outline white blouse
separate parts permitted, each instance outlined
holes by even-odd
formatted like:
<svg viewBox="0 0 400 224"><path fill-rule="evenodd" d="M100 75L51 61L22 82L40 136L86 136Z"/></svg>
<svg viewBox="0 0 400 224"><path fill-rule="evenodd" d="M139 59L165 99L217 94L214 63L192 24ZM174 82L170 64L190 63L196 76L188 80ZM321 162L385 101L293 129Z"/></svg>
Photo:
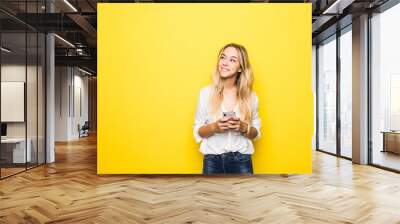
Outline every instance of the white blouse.
<svg viewBox="0 0 400 224"><path fill-rule="evenodd" d="M220 154L228 152L239 152L243 154L253 154L254 150L252 141L240 133L236 131L230 130L224 133L216 133L206 138L202 138L198 133L199 128L206 124L211 123L217 121L209 115L210 110L209 99L211 90L211 86L208 86L201 89L198 102L197 109L195 116L193 131L196 142L199 143L201 142L200 149L201 153L206 154ZM251 126L257 129L257 137L253 140L260 138L261 134L260 130L261 126L261 121L258 115L258 99L257 95L253 91L252 96L252 119ZM237 117L240 117L240 111L238 105L235 106L234 111ZM221 118L222 116L222 112L228 112L221 103Z"/></svg>

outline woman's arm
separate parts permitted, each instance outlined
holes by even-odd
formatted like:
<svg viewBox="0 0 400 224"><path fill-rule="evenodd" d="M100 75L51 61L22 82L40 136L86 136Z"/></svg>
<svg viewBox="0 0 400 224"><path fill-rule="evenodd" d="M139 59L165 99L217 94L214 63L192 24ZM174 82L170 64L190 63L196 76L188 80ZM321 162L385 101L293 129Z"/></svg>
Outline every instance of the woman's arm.
<svg viewBox="0 0 400 224"><path fill-rule="evenodd" d="M215 124L216 123L211 123L207 125L205 125L199 128L198 133L202 138L207 138L214 134L216 129Z"/></svg>
<svg viewBox="0 0 400 224"><path fill-rule="evenodd" d="M257 129L253 127L250 127L249 133L247 133L248 129L248 127L249 123L248 125L246 122L240 122L240 132L244 134L243 135L251 140L252 140L257 137L258 133Z"/></svg>
<svg viewBox="0 0 400 224"><path fill-rule="evenodd" d="M252 140L257 137L258 133L258 130L254 127L250 127L250 130L248 130L249 128L249 124L240 120L239 118L235 118L231 120L230 119L228 128L239 132L243 134L243 135L251 140Z"/></svg>
<svg viewBox="0 0 400 224"><path fill-rule="evenodd" d="M229 126L230 124L228 123L226 118L221 118L221 119L217 121L203 126L199 128L198 133L202 138L207 138L216 133L223 133L229 130Z"/></svg>

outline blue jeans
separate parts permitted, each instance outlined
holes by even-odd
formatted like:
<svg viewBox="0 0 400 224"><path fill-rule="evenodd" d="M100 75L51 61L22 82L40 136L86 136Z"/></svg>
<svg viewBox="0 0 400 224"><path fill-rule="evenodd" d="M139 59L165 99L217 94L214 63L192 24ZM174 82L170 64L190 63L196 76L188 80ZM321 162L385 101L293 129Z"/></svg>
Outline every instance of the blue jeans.
<svg viewBox="0 0 400 224"><path fill-rule="evenodd" d="M244 154L237 152L227 152L229 153L219 154L220 155L208 154L204 155L203 166L203 174L222 174L226 173L233 174L253 174L252 162L250 154Z"/></svg>

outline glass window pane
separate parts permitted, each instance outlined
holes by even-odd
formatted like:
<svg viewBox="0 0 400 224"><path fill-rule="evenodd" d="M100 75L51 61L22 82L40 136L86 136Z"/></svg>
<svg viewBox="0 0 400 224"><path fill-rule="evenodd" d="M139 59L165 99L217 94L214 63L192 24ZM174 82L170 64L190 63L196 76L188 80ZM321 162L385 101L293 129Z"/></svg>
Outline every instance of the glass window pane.
<svg viewBox="0 0 400 224"><path fill-rule="evenodd" d="M340 90L340 109L341 131L341 155L351 158L352 156L352 34L351 30L341 35L340 40Z"/></svg>
<svg viewBox="0 0 400 224"><path fill-rule="evenodd" d="M379 14L375 14L371 19L372 41L372 75L372 113L372 163L393 169L400 170L400 105L400 65L399 61L400 43L400 34L398 31L398 24L400 20L400 3L390 9Z"/></svg>
<svg viewBox="0 0 400 224"><path fill-rule="evenodd" d="M318 124L318 148L321 150L333 153L336 153L336 41L334 37L333 40L319 46L318 51L318 107L319 111Z"/></svg>
<svg viewBox="0 0 400 224"><path fill-rule="evenodd" d="M37 122L38 121L37 116L38 116L37 109L38 88L37 87L38 71L37 64L38 60L37 43L38 40L36 32L27 32L27 54L28 52L27 59L28 59L27 64L27 109L27 139L30 145L31 152L30 155L31 158L27 164L28 168L33 167L37 165L37 151L38 147L37 138L38 127Z"/></svg>
<svg viewBox="0 0 400 224"><path fill-rule="evenodd" d="M38 43L38 100L38 164L42 164L45 163L45 79L45 62L46 58L45 47L45 36L43 33L39 33L38 38L39 38Z"/></svg>
<svg viewBox="0 0 400 224"><path fill-rule="evenodd" d="M0 18L8 21L5 23L0 23L0 30L1 58L0 62L1 68L1 85L2 103L0 107L2 127L2 140L0 146L0 179L35 166L45 162L45 70L44 68L46 55L45 52L45 35L17 20L0 11ZM16 15L21 16L25 13L30 13L28 19L34 24L36 23L34 13L44 13L45 7L45 0L38 1L0 1L0 7Z"/></svg>
<svg viewBox="0 0 400 224"><path fill-rule="evenodd" d="M26 36L25 32L7 33L1 33L1 47L8 50L1 50L1 117L1 122L5 130L2 134L1 147L1 168L2 178L25 170L26 161L30 159L30 142L26 143L26 131L25 108L26 78Z"/></svg>

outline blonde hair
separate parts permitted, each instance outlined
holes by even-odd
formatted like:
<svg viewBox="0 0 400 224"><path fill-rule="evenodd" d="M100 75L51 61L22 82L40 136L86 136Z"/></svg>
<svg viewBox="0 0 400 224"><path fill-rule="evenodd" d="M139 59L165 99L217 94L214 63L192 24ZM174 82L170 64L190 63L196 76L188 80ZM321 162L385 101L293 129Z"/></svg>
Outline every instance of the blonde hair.
<svg viewBox="0 0 400 224"><path fill-rule="evenodd" d="M240 119L246 122L250 123L251 119L251 98L253 82L253 74L246 49L241 45L233 43L230 43L221 48L219 52L217 62L212 78L211 90L210 99L211 115L218 119L221 115L220 109L223 99L223 82L218 68L220 63L218 63L223 52L226 48L231 47L235 48L238 52L239 56L239 60L241 72L238 72L237 78L235 83L237 88L237 96L241 117L240 115Z"/></svg>

